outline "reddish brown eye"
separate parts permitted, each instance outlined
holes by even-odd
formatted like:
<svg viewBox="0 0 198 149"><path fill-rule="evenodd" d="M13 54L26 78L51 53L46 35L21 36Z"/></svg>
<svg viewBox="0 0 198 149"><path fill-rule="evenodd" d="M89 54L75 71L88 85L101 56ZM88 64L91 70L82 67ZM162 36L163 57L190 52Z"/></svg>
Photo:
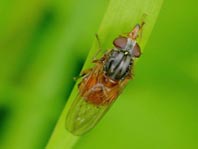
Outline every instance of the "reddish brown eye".
<svg viewBox="0 0 198 149"><path fill-rule="evenodd" d="M141 56L141 52L140 47L137 42L135 46L134 45L133 53L134 57L138 58L139 57Z"/></svg>
<svg viewBox="0 0 198 149"><path fill-rule="evenodd" d="M115 47L124 49L127 43L127 38L125 37L120 37L116 38L113 42L113 43Z"/></svg>

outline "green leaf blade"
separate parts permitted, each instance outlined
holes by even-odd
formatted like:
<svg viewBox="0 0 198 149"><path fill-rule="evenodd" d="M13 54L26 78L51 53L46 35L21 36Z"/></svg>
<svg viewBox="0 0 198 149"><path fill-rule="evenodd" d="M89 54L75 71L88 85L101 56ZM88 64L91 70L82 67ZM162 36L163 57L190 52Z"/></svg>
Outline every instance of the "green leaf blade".
<svg viewBox="0 0 198 149"><path fill-rule="evenodd" d="M144 48L147 42L155 24L163 2L163 0L111 0L100 27L98 31L99 36L101 40L102 48L106 50L112 47L112 42L114 38L123 33L130 32L134 25L138 23L142 20L142 16L146 14L145 23L146 23L143 30L143 35L139 45ZM65 128L65 119L69 109L78 92L77 88L77 84L76 84L66 105L62 113L54 131L51 137L47 146L48 149L55 148L71 148L75 145L79 138L74 136L68 132ZM85 69L91 66L91 62L93 57L98 49L97 41L95 40L91 49L88 56L83 69Z"/></svg>

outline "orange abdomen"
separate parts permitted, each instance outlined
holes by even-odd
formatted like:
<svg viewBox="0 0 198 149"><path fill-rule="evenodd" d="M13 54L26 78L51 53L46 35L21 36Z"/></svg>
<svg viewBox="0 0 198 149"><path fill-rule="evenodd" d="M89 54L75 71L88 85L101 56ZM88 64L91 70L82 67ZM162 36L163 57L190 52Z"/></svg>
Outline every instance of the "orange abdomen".
<svg viewBox="0 0 198 149"><path fill-rule="evenodd" d="M79 86L79 88L80 96L84 98L86 101L90 103L98 106L100 105L104 105L112 102L118 96L119 90L119 86L118 81L114 81L107 77L101 72L102 73L96 74L97 73L92 73L87 77L83 79Z"/></svg>

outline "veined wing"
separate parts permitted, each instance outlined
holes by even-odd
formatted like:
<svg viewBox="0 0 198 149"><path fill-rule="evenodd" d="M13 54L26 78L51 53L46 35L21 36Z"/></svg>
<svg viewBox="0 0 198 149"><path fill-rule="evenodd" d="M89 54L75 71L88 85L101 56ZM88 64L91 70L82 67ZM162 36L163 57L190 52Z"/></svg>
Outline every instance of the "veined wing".
<svg viewBox="0 0 198 149"><path fill-rule="evenodd" d="M98 122L103 116L110 107L112 103L111 103L107 105L96 106L96 105L89 103L84 99L78 95L71 106L68 114L66 120L66 127L72 134L77 135L81 135L85 133L95 126Z"/></svg>

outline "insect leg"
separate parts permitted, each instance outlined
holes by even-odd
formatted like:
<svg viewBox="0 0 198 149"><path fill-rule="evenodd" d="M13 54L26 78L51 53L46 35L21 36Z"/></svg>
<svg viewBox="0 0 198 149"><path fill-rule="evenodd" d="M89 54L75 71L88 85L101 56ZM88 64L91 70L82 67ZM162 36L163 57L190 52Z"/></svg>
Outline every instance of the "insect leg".
<svg viewBox="0 0 198 149"><path fill-rule="evenodd" d="M79 76L72 78L76 81L82 77L83 77L88 74L88 73L92 71L92 68L84 70L79 74L81 75L77 75Z"/></svg>
<svg viewBox="0 0 198 149"><path fill-rule="evenodd" d="M119 93L120 95L126 86L129 80L134 79L132 78L133 76L131 75L134 75L130 72L126 77L125 79L120 82L119 89Z"/></svg>
<svg viewBox="0 0 198 149"><path fill-rule="evenodd" d="M94 54L93 61L95 61L97 56L101 51L103 49L101 48L101 44L98 34L96 33L95 35L98 45L99 48L95 55Z"/></svg>
<svg viewBox="0 0 198 149"><path fill-rule="evenodd" d="M105 60L107 56L106 52L100 59L94 59L93 58L92 63L102 63L104 60L105 62Z"/></svg>

